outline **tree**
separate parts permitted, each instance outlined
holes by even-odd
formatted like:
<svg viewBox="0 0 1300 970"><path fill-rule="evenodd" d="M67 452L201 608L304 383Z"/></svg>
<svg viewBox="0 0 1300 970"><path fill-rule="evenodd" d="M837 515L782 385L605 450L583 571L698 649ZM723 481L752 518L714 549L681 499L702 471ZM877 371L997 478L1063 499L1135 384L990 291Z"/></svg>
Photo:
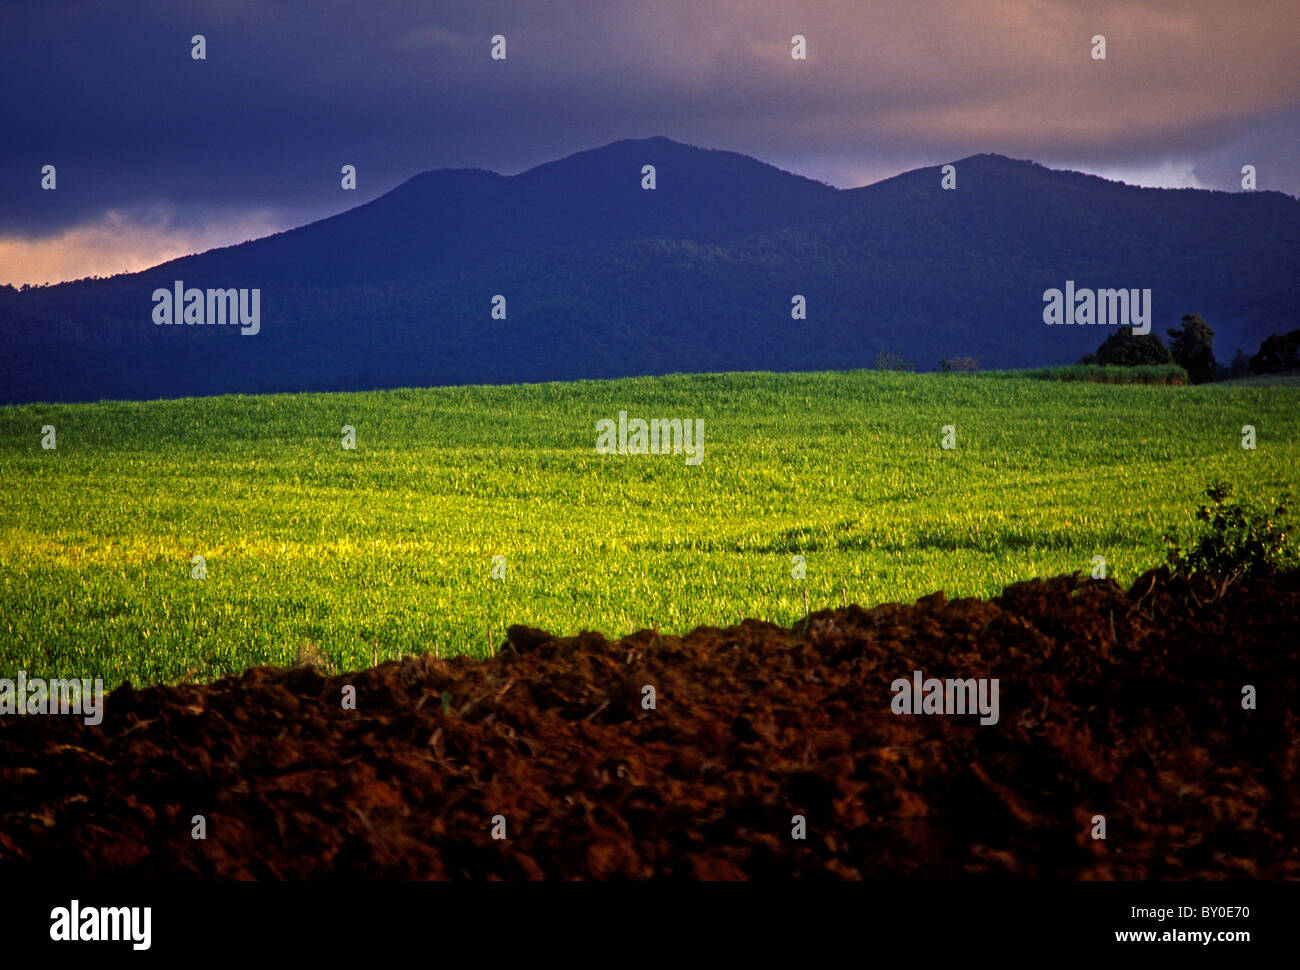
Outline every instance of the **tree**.
<svg viewBox="0 0 1300 970"><path fill-rule="evenodd" d="M1121 326L1102 343L1095 354L1087 354L1078 363L1115 366L1135 366L1174 363L1174 358L1158 334L1135 335L1131 327Z"/></svg>
<svg viewBox="0 0 1300 970"><path fill-rule="evenodd" d="M1225 364L1221 363L1216 368L1215 380L1226 380L1237 379L1249 376L1251 372L1250 363L1252 358L1244 353L1243 349L1238 348L1230 363Z"/></svg>
<svg viewBox="0 0 1300 970"><path fill-rule="evenodd" d="M1198 313L1182 315L1183 327L1168 329L1171 342L1170 350L1175 361L1184 367L1193 383L1204 383L1213 379L1216 365L1213 353L1214 331Z"/></svg>
<svg viewBox="0 0 1300 970"><path fill-rule="evenodd" d="M1275 373L1291 370L1300 369L1300 328L1282 335L1272 333L1262 342L1258 351L1250 360L1250 369L1258 374Z"/></svg>

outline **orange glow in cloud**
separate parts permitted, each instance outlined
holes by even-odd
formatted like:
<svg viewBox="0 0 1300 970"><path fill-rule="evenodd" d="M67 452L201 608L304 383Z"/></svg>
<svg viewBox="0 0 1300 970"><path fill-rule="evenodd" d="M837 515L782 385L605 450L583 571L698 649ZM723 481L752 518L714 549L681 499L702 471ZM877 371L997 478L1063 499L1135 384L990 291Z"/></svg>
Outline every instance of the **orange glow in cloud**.
<svg viewBox="0 0 1300 970"><path fill-rule="evenodd" d="M98 220L46 238L0 237L0 285L36 284L138 271L174 258L259 237L291 227L296 223L263 211L224 220L206 220L200 228L187 228L167 224L159 220L135 221L112 210Z"/></svg>

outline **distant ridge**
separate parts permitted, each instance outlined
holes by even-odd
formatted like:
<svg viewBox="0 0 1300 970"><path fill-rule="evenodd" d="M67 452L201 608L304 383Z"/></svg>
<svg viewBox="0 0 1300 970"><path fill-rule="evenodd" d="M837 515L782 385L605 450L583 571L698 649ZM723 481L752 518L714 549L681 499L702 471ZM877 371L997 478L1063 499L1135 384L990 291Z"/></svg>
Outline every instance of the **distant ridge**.
<svg viewBox="0 0 1300 970"><path fill-rule="evenodd" d="M1201 312L1216 330L1219 356L1254 347L1270 332L1292 329L1300 294L1300 202L1280 193L1147 189L986 153L958 160L956 190L940 189L940 166L923 167L865 187L840 190L737 153L693 147L658 137L615 142L508 176L475 169L425 171L369 203L294 230L164 263L142 272L27 291L0 290L0 401L124 398L576 379L691 371L828 369L870 366L880 349L898 352L924 370L946 355L978 356L985 368L1070 364L1106 336L1096 327L1048 327L1042 322L1042 291L1071 279L1083 286L1151 288L1156 333L1178 324L1181 313ZM221 327L154 326L151 293L178 280L188 287L258 288L261 295L261 331L247 338ZM807 319L791 319L791 298L806 297ZM492 297L506 297L506 320L491 319ZM644 165L655 166L655 190L641 189Z"/></svg>

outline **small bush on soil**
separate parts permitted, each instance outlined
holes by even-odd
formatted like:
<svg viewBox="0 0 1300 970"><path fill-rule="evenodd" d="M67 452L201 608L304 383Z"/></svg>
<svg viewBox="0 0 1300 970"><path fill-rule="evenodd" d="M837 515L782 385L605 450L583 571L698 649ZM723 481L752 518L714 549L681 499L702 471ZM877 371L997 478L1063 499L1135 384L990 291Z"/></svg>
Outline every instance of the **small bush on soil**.
<svg viewBox="0 0 1300 970"><path fill-rule="evenodd" d="M1284 496L1272 509L1241 501L1231 502L1232 485L1216 481L1206 492L1213 505L1201 505L1195 519L1209 524L1189 550L1184 551L1173 536L1165 537L1171 547L1166 558L1176 572L1186 575L1197 574L1224 580L1235 579L1244 575L1258 575L1294 569L1299 565L1289 520L1288 497Z"/></svg>

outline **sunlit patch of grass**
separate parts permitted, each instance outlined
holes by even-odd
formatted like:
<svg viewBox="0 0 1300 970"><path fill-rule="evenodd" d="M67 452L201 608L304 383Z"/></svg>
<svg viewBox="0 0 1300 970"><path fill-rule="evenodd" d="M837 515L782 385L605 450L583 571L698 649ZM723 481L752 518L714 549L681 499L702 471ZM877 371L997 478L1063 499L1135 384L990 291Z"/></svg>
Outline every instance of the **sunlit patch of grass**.
<svg viewBox="0 0 1300 970"><path fill-rule="evenodd" d="M1164 534L1184 521L1212 479L1232 480L1242 495L1266 500L1300 479L1300 388L1284 386L1172 387L859 371L821 374L727 374L549 384L0 408L0 673L95 677L140 684L211 678L255 664L292 665L308 643L318 664L345 670L424 650L484 655L514 622L566 632L654 627L669 634L752 615L790 624L802 615L804 590L813 609L851 599L865 604L911 600L941 588L956 596L986 596L1027 577L1090 570L1093 555L1105 555L1110 574L1124 583L1165 558ZM640 417L703 418L706 430L704 462L689 467L682 456L597 455L595 423L623 410ZM58 450L40 449L40 428L57 426ZM1242 425L1257 428L1257 449L1240 448ZM341 448L342 425L356 427L356 451ZM205 556L208 579L191 579L193 555ZM944 425L956 427L956 449L939 448ZM491 579L492 556L505 556L506 580ZM791 578L793 555L806 557L807 579Z"/></svg>

